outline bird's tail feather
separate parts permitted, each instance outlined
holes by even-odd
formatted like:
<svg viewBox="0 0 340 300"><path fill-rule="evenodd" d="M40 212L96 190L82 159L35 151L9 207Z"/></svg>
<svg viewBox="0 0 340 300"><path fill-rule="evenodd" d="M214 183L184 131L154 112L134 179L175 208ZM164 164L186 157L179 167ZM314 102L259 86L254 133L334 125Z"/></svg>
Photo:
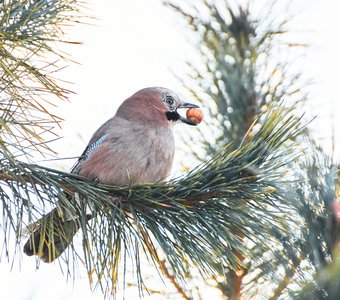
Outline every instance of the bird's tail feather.
<svg viewBox="0 0 340 300"><path fill-rule="evenodd" d="M38 255L44 262L51 262L58 258L63 252L70 244L74 236L80 227L80 219L67 220L63 220L59 215L56 209L55 209L38 221L39 225L34 231L30 233L30 237L24 246L24 253L30 256L34 255Z"/></svg>

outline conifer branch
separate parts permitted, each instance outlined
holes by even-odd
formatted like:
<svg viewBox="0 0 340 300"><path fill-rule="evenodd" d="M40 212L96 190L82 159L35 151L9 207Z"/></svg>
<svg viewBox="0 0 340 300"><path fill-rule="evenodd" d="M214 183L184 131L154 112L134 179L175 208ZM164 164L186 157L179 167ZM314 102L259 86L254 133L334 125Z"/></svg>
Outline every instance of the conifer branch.
<svg viewBox="0 0 340 300"><path fill-rule="evenodd" d="M55 126L60 126L61 118L52 113L48 106L55 106L58 100L67 100L71 90L61 86L59 81L54 77L55 73L61 69L60 62L68 60L63 52L58 50L58 43L64 42L64 36L63 28L78 21L79 17L77 13L80 3L74 0L49 0L43 1L25 0L17 1L0 1L0 35L1 39L0 46L0 118L1 148L8 148L8 151L23 153L29 158L31 152L38 151L44 155L53 153L45 137L48 136L57 137L54 130ZM57 101L53 101L51 95L55 96Z"/></svg>
<svg viewBox="0 0 340 300"><path fill-rule="evenodd" d="M142 277L138 262L140 250L146 251L155 263L160 261L154 250L159 246L164 252L177 280L183 277L182 260L190 261L203 273L211 273L216 275L213 266L223 262L233 269L241 262L234 257L235 249L241 249L242 242L237 236L251 237L255 232L261 240L269 237L268 225L286 221L277 217L290 205L281 197L284 187L282 172L286 172L285 165L295 157L294 151L281 152L280 147L293 139L299 130L299 119L286 115L286 108L276 108L267 116L263 127L237 150L227 147L210 160L202 164L185 176L164 183L126 187L115 187L92 183L78 176L38 166L16 162L16 166L7 161L1 161L1 179L0 188L5 185L15 191L15 198L6 206L14 205L22 207L19 215L30 215L29 222L33 221L45 213L44 206L49 211L51 206L57 206L68 215L73 215L79 217L83 234L83 255L75 249L68 253L74 258L82 257L92 280L95 282L95 274L99 282L110 289L117 285L119 257L124 257L134 248L139 249L131 258L138 271L141 281ZM76 203L68 198L64 194L73 195L75 190L85 202ZM91 209L95 222L87 222L84 205ZM4 216L5 220L15 220L17 216L7 209ZM13 229L17 230L17 222L11 222ZM18 191L19 187L26 190L24 195ZM1 189L0 194L4 195L6 189ZM67 263L71 257L64 257ZM114 244L114 248L107 247Z"/></svg>

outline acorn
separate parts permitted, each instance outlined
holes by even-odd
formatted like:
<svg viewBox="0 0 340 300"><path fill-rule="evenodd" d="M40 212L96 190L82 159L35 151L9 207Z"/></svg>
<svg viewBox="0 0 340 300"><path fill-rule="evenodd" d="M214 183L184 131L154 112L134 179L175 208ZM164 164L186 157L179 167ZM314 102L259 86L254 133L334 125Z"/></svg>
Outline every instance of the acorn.
<svg viewBox="0 0 340 300"><path fill-rule="evenodd" d="M203 115L202 111L198 108L191 108L186 111L186 117L191 121L196 124L200 124L203 119Z"/></svg>

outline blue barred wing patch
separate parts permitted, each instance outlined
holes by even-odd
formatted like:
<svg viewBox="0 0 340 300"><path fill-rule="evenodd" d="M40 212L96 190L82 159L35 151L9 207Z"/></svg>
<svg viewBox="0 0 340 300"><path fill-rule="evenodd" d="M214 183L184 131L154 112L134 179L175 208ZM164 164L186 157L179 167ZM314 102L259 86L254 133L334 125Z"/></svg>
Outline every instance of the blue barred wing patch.
<svg viewBox="0 0 340 300"><path fill-rule="evenodd" d="M87 159L91 156L95 148L96 148L100 145L107 139L108 135L109 134L106 134L104 135L95 142L88 146L85 153L84 154L84 158Z"/></svg>

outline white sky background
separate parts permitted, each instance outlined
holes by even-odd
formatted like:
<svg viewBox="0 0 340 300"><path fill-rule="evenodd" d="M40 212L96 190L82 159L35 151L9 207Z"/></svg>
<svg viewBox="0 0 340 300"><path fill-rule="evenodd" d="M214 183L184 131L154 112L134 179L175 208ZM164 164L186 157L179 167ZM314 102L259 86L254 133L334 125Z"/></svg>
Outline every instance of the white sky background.
<svg viewBox="0 0 340 300"><path fill-rule="evenodd" d="M73 58L82 64L69 67L58 76L75 83L72 88L77 94L71 97L71 103L62 103L55 113L62 115L65 120L60 131L64 138L55 143L55 148L59 153L59 157L70 157L80 155L93 132L105 121L113 115L118 105L126 98L139 89L149 86L164 86L180 93L184 91L168 69L171 69L180 76L184 60L191 58L193 50L186 40L176 15L166 8L157 0L140 1L136 0L113 1L109 0L88 0L93 10L92 15L97 17L96 26L81 26L73 29L72 35L75 40L83 41L86 45L69 48ZM336 127L335 134L340 144L340 103L339 99L340 63L339 57L340 49L339 35L340 21L338 15L340 4L338 0L320 0L310 1L306 0L286 1L280 0L286 3L294 3L289 7L295 10L294 6L301 9L295 20L294 27L306 30L300 31L297 36L313 45L304 65L304 72L316 82L311 94L312 115L318 115L314 128L318 128L317 134L323 139L322 143L330 149L331 121ZM13 271L9 272L11 266L2 259L0 267L0 299L24 300L57 299L102 299L101 295L94 296L89 292L86 273L78 281L73 289L71 281L68 285L57 264L48 265L42 264L40 270L35 271L35 260L24 256L22 262L14 265ZM53 165L67 169L72 165L72 161L65 161ZM340 160L339 145L335 157ZM262 1L254 0L255 4Z"/></svg>

